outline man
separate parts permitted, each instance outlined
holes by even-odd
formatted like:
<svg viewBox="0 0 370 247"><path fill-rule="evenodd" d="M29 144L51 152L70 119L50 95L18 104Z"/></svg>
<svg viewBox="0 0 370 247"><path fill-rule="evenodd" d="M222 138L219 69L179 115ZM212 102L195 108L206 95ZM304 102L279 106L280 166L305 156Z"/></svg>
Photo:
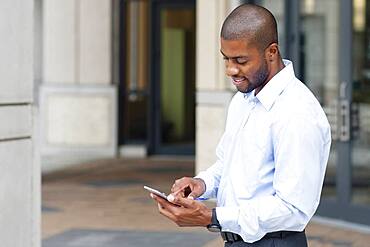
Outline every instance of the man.
<svg viewBox="0 0 370 247"><path fill-rule="evenodd" d="M172 220L180 226L204 226L213 231L220 231L226 246L308 246L304 230L318 206L331 142L329 123L319 103L306 86L295 77L292 62L282 59L279 52L276 20L268 10L260 6L244 4L235 9L224 21L221 32L221 52L225 60L226 74L230 76L238 91L233 98L229 106L225 131L218 145L216 152L218 158L215 164L194 178L181 178L174 183L169 199L173 204L152 194L152 198L157 201L160 213ZM217 197L217 207L213 209L207 208L203 203L193 199L201 196L205 198Z"/></svg>

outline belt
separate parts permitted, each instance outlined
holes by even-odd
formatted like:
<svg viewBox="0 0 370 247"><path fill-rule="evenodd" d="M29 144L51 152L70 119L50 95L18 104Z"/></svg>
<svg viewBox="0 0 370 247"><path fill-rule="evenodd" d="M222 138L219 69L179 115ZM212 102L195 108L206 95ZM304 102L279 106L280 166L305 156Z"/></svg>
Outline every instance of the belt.
<svg viewBox="0 0 370 247"><path fill-rule="evenodd" d="M221 237L223 238L224 242L232 242L243 241L240 235L230 232L221 232Z"/></svg>
<svg viewBox="0 0 370 247"><path fill-rule="evenodd" d="M296 234L297 233L301 233L305 231L303 230L302 232L290 231L280 231L267 233L263 238L265 239L274 238L284 238L290 235ZM240 235L230 232L221 232L221 236L225 242L232 242L243 241L243 240Z"/></svg>

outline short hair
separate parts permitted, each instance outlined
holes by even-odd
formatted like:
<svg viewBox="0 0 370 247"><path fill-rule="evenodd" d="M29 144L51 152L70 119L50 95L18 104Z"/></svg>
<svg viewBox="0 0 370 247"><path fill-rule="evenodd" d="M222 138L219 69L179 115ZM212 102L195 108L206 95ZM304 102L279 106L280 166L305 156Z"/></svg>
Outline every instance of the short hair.
<svg viewBox="0 0 370 247"><path fill-rule="evenodd" d="M243 4L234 9L226 18L222 26L221 33L221 38L228 40L238 40L245 39L253 43L262 51L267 48L270 44L274 43L278 43L278 36L276 19L270 11L265 8L261 6L250 4Z"/></svg>

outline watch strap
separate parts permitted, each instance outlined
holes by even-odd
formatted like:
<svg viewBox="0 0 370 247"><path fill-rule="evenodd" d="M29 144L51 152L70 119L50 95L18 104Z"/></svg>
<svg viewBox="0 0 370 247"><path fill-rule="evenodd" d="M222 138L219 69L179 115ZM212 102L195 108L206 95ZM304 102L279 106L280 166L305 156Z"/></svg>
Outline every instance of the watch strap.
<svg viewBox="0 0 370 247"><path fill-rule="evenodd" d="M221 230L221 226L217 218L216 208L213 208L212 211L211 224L207 225L207 229L212 232L220 232Z"/></svg>

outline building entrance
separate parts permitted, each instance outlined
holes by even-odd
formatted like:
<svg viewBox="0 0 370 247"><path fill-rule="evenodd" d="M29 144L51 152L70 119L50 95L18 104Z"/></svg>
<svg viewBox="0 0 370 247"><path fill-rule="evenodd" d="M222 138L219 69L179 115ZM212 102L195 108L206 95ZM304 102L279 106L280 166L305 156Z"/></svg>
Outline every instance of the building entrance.
<svg viewBox="0 0 370 247"><path fill-rule="evenodd" d="M149 154L177 154L182 155L186 154L193 155L195 140L195 1L137 0L123 1L121 15L121 59L119 118L119 145L136 144L144 146Z"/></svg>
<svg viewBox="0 0 370 247"><path fill-rule="evenodd" d="M152 28L153 32L152 53L152 78L153 92L151 116L153 130L151 138L151 151L155 153L164 154L194 154L195 130L195 12L194 1L159 1L153 3L153 11Z"/></svg>

